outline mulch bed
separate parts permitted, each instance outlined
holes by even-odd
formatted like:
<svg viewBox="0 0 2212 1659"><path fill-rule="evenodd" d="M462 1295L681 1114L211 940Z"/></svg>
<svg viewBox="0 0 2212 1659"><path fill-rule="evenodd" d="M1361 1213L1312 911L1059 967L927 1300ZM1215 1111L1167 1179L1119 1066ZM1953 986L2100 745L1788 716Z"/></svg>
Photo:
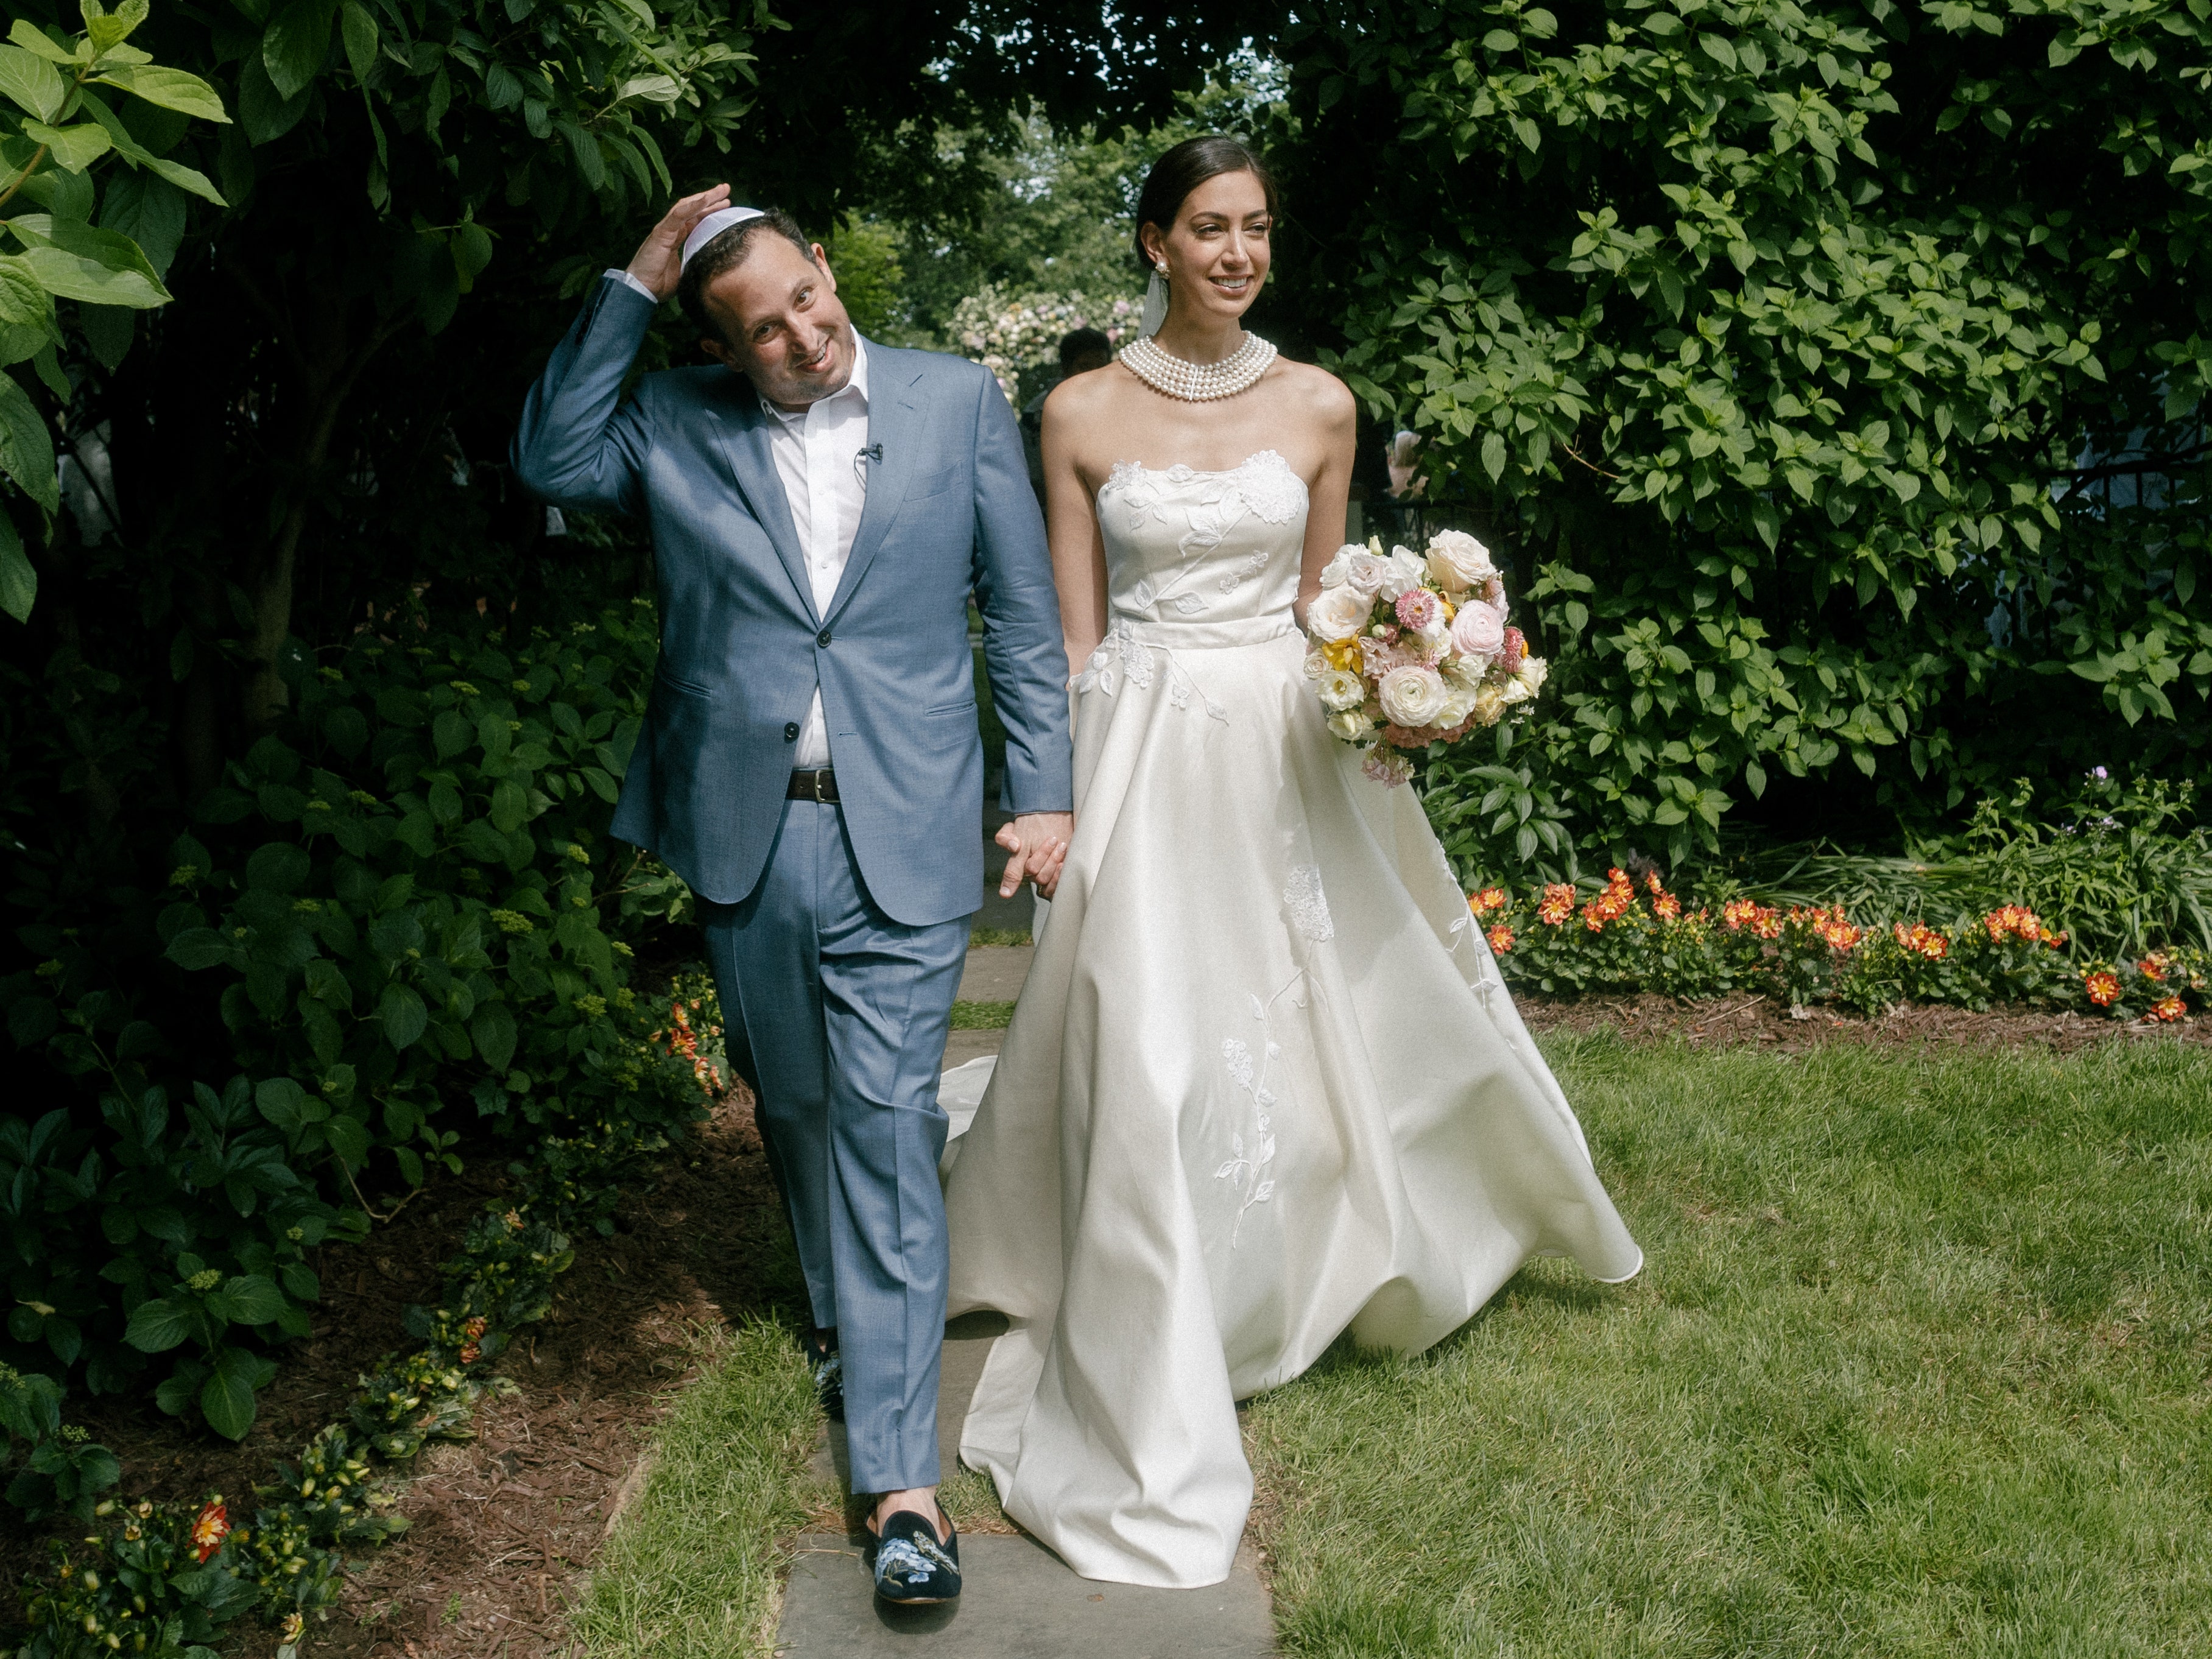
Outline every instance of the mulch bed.
<svg viewBox="0 0 2212 1659"><path fill-rule="evenodd" d="M1712 1048L1754 1046L1775 1052L1800 1052L1836 1042L1950 1048L2037 1048L2068 1053L2102 1042L2162 1037L2202 1044L2212 1042L2212 1019L2190 1019L2171 1024L2005 1009L1982 1012L1947 1006L1904 1005L1869 1019L1838 1008L1814 1007L1801 1019L1772 996L1687 1002L1656 994L1570 998L1516 997L1516 1004L1532 1032L1612 1033L1638 1041L1680 1039L1692 1046Z"/></svg>
<svg viewBox="0 0 2212 1659"><path fill-rule="evenodd" d="M547 1316L500 1358L495 1387L477 1406L473 1440L432 1445L395 1477L410 1531L352 1556L345 1592L326 1622L310 1626L308 1650L331 1659L548 1655L564 1643L564 1608L638 1485L644 1441L671 1396L696 1369L698 1329L769 1310L787 1290L790 1250L747 1098L739 1090L623 1200L613 1237L582 1237ZM362 1245L326 1250L317 1265L325 1289L313 1337L289 1347L246 1439L235 1446L161 1415L148 1399L71 1400L72 1417L118 1455L129 1495L194 1504L214 1491L250 1512L252 1488L349 1405L358 1376L386 1352L413 1347L401 1323L408 1304L433 1302L468 1222L509 1183L489 1157L466 1175L435 1182ZM0 1579L10 1591L26 1568L44 1562L46 1529L24 1529L9 1514L0 1520ZM270 1636L251 1620L230 1626L228 1649L260 1653Z"/></svg>

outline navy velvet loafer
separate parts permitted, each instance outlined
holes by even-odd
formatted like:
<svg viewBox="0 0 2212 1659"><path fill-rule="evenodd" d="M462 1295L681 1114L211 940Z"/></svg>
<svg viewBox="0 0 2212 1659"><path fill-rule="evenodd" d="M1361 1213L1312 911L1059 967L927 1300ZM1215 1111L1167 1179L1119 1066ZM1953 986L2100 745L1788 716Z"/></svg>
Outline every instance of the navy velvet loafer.
<svg viewBox="0 0 2212 1659"><path fill-rule="evenodd" d="M912 1510L899 1510L888 1518L875 1544L872 1570L876 1595L889 1603L907 1606L937 1604L956 1600L962 1592L957 1534L947 1516L945 1524L947 1536L941 1541L930 1519Z"/></svg>
<svg viewBox="0 0 2212 1659"><path fill-rule="evenodd" d="M842 1424L845 1420L845 1406L841 1358L838 1350L832 1349L817 1355L813 1370L813 1379L820 1405L829 1421Z"/></svg>

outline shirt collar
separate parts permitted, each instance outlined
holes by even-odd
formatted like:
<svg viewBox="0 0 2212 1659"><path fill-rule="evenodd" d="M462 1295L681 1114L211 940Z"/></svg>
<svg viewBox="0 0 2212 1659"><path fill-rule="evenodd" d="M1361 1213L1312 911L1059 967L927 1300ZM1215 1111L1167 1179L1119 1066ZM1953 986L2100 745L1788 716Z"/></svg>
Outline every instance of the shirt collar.
<svg viewBox="0 0 2212 1659"><path fill-rule="evenodd" d="M830 406L846 400L854 401L864 413L869 407L867 382L868 363L866 341L857 330L853 330L854 366L848 384L837 392L796 412L787 412L763 398L762 406L787 426L803 427L809 412L815 408Z"/></svg>

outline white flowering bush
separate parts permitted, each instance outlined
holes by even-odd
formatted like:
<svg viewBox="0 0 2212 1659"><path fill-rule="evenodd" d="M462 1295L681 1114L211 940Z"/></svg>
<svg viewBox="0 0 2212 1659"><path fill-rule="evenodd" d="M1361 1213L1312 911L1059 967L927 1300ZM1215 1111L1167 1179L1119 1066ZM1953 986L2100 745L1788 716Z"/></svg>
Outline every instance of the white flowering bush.
<svg viewBox="0 0 2212 1659"><path fill-rule="evenodd" d="M1060 340L1069 332L1085 327L1099 329L1116 349L1134 331L1141 306L1129 300L1096 301L1079 291L1010 296L994 284L962 301L955 309L949 331L957 350L993 370L1010 403L1017 402L1021 374L1054 362Z"/></svg>

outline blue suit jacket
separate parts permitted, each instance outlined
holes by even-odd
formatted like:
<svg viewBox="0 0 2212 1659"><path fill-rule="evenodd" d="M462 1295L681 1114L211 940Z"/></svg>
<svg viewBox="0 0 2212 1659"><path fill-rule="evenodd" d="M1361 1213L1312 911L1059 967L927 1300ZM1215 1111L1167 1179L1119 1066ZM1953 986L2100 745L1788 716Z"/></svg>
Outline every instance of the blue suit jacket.
<svg viewBox="0 0 2212 1659"><path fill-rule="evenodd" d="M882 447L840 587L818 615L767 434L768 414L748 380L720 366L647 374L627 404L619 391L656 307L623 283L603 277L528 397L512 453L518 475L537 495L561 507L644 514L651 523L662 643L648 720L629 763L611 832L653 852L707 900L734 903L757 885L780 822L801 725L818 682L849 839L870 896L894 921L939 924L975 911L982 891L982 765L967 619L971 591L981 611L994 704L1007 732L1008 790L1017 812L1071 810L1073 790L1063 637L1042 522L1013 417L991 374L963 359L870 344L870 441Z"/></svg>

